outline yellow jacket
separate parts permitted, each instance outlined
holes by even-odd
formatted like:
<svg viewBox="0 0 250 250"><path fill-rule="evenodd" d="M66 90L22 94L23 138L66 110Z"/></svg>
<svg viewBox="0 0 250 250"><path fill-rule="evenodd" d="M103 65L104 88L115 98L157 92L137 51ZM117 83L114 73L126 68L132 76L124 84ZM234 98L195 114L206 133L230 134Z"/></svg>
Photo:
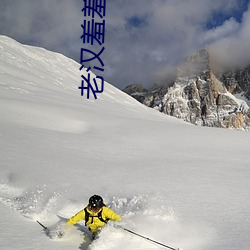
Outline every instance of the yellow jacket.
<svg viewBox="0 0 250 250"><path fill-rule="evenodd" d="M85 222L88 227L92 233L95 233L96 232L106 224L106 223L102 221L98 218L98 214L102 211L101 216L104 221L105 221L109 220L121 222L121 217L112 210L109 208L105 206L103 206L99 211L95 212L91 211L88 207L86 207L87 211L89 214L89 218L87 222ZM85 220L85 210L83 209L73 216L67 221L67 225L68 224L74 225L75 224L81 220Z"/></svg>

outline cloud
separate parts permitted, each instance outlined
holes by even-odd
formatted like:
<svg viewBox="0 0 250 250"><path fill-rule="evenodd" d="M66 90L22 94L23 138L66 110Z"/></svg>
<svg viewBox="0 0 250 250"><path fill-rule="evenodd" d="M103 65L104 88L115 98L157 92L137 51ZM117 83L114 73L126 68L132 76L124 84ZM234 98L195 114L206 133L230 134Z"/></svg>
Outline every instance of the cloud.
<svg viewBox="0 0 250 250"><path fill-rule="evenodd" d="M222 25L212 29L204 31L204 33L201 37L200 42L202 44L210 44L217 41L236 33L237 33L240 27L240 25L233 17L228 20L225 21Z"/></svg>
<svg viewBox="0 0 250 250"><path fill-rule="evenodd" d="M244 13L241 23L238 23L238 27L232 32L220 39L215 40L214 42L210 44L210 51L214 54L215 59L218 63L223 65L226 67L233 67L238 66L242 67L246 66L250 64L250 55L249 57L250 45L249 41L250 39L250 9ZM226 24L224 27L225 28Z"/></svg>
<svg viewBox="0 0 250 250"><path fill-rule="evenodd" d="M111 25L113 29L107 34L113 38L108 42L107 55L107 60L113 68L118 69L116 79L121 85L134 82L143 84L149 87L154 82L167 78L167 72L185 58L199 49L209 45L239 30L241 26L236 19L230 17L237 8L237 1L213 1L198 1L194 0L180 1L150 1L144 0L143 2L134 0L132 4L124 6L121 1L117 1L114 9L116 12L112 17L112 21ZM215 13L220 13L230 18L221 25L211 30L207 30L206 26ZM136 26L131 24L129 29L126 21L135 18L139 20L141 25ZM119 4L122 7L117 12Z"/></svg>
<svg viewBox="0 0 250 250"><path fill-rule="evenodd" d="M77 1L55 0L46 0L40 1L24 0L20 1L16 0L8 1L10 0L1 0L0 7L0 33L7 35L21 42L40 46L57 51L62 52L65 54L70 55L70 47L71 43L76 44L78 43L74 41L78 38L81 31L79 24L82 20L81 15L77 15L77 12L81 13L80 4L77 4Z"/></svg>
<svg viewBox="0 0 250 250"><path fill-rule="evenodd" d="M153 0L107 0L104 52L101 56L104 63L104 79L117 87L122 88L131 83L141 83L148 87L154 83L168 78L168 73L182 60L204 46L211 46L215 54L227 61L229 60L227 49L236 48L237 44L241 46L240 54L247 54L245 49L249 49L247 39L249 42L249 12L245 13L241 22L233 14L242 7L238 0L199 0ZM83 44L80 38L82 31L81 25L84 18L82 11L83 2L78 0L45 0L41 1L25 0L1 0L0 7L0 33L10 36L21 42L37 45L62 53L79 61L81 46L96 52L100 52L100 46L96 44L92 46L87 44ZM223 18L222 24L217 21L218 16ZM208 25L213 23L213 28L208 30Z"/></svg>

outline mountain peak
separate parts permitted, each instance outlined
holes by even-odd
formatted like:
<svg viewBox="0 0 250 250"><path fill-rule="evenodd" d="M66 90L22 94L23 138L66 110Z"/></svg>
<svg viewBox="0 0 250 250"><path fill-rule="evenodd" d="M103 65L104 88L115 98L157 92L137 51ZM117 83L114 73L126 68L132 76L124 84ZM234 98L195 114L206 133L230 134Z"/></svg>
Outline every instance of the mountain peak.
<svg viewBox="0 0 250 250"><path fill-rule="evenodd" d="M206 48L201 50L189 57L181 64L177 70L177 76L172 85L159 88L154 88L140 96L139 102L140 101L146 105L154 108L168 115L174 116L197 125L201 125L205 126L243 129L248 129L250 126L250 110L246 102L235 97L228 87L231 89L235 88L235 84L244 80L239 86L247 85L246 82L249 77L249 72L237 74L223 75L224 81L216 74L214 72L211 57L209 52ZM233 81L233 75L235 75L235 81ZM227 79L230 75L231 79ZM238 76L244 76L244 78Z"/></svg>
<svg viewBox="0 0 250 250"><path fill-rule="evenodd" d="M193 77L197 75L203 74L210 70L210 58L209 53L207 49L201 49L196 53L189 57L178 67L177 72L177 76L180 77Z"/></svg>

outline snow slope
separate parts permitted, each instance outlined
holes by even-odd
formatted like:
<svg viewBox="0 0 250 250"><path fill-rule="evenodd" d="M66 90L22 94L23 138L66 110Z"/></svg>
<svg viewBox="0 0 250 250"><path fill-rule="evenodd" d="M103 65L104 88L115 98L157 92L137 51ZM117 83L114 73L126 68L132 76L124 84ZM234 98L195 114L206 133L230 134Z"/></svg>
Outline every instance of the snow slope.
<svg viewBox="0 0 250 250"><path fill-rule="evenodd" d="M53 228L59 220L58 215L68 218L84 207L87 203L89 196L96 193L102 195L107 205L113 209L123 217L122 226L172 247L180 247L186 250L209 250L216 249L225 250L250 250L250 200L249 132L196 127L143 106L132 98L107 83L104 87L104 93L98 95L98 99L82 97L78 89L81 79L78 64L62 55L39 48L22 45L7 37L0 36L0 194L1 227L0 249L47 249L134 250L141 249L146 250L163 249L157 245L109 225L102 232L99 238L92 245L84 233L84 224L70 228L63 239L50 239L36 222L38 220Z"/></svg>

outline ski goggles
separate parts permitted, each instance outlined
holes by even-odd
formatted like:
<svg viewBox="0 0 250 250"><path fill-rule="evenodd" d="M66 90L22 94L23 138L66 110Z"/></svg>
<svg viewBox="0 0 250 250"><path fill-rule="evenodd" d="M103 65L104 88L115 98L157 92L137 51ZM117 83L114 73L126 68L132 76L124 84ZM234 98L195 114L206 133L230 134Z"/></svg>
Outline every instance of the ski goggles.
<svg viewBox="0 0 250 250"><path fill-rule="evenodd" d="M89 207L91 211L96 212L100 210L102 208L100 208L96 206L90 205Z"/></svg>

